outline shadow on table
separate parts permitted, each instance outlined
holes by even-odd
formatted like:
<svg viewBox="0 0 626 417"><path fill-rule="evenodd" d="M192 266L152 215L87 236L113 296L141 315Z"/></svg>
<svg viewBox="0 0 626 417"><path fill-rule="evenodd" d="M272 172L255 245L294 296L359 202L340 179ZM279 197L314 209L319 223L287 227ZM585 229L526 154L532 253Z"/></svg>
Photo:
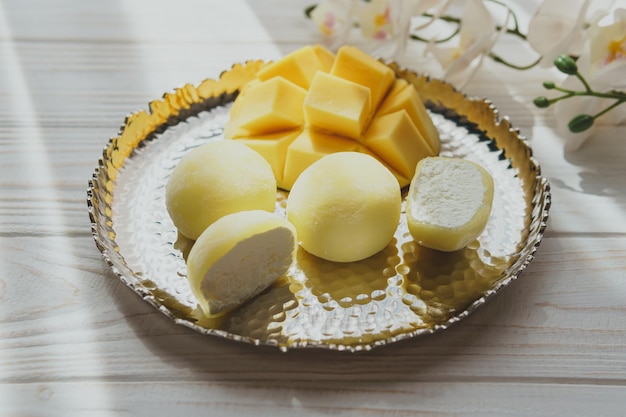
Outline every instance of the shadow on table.
<svg viewBox="0 0 626 417"><path fill-rule="evenodd" d="M110 296L141 342L168 367L175 369L186 369L191 381L290 381L318 383L322 381L338 381L355 384L375 381L389 383L414 380L450 380L480 377L476 372L493 375L489 368L493 359L509 353L506 339L514 337L517 344L521 342L519 332L506 327L511 323L519 322L524 306L532 305L528 299L519 300L516 288L517 283L513 283L483 307L461 322L444 331L376 348L370 351L353 353L311 348L295 349L283 352L271 347L261 347L200 334L174 323L138 299L122 286L116 286ZM118 292L128 291L128 296Z"/></svg>

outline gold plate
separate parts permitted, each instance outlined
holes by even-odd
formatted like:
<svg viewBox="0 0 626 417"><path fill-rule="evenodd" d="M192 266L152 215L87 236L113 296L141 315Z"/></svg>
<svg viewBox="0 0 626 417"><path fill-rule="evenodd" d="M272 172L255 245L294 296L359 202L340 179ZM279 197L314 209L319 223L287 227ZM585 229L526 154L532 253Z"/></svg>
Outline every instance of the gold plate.
<svg viewBox="0 0 626 417"><path fill-rule="evenodd" d="M118 135L110 140L89 183L87 204L96 245L115 274L131 289L173 321L202 333L253 344L275 346L281 349L312 347L354 351L365 350L400 340L446 329L475 310L521 274L534 257L544 233L551 201L550 187L525 140L488 100L469 98L446 83L388 63L398 76L413 84L426 104L443 141L440 155L474 160L484 166L494 178L495 194L491 217L482 235L465 249L450 253L429 250L416 244L409 234L404 213L392 242L381 252L363 261L348 263L335 263L321 260L299 249L295 266L271 288L231 313L219 319L208 319L202 315L188 286L184 256L191 243L180 238L165 209L164 187L170 173L185 152L208 141L221 140L229 109L239 90L266 63L255 61L233 66L216 80L206 80L197 86L186 85L150 103L148 111L140 111L127 117ZM287 193L278 191L275 211L284 216Z"/></svg>

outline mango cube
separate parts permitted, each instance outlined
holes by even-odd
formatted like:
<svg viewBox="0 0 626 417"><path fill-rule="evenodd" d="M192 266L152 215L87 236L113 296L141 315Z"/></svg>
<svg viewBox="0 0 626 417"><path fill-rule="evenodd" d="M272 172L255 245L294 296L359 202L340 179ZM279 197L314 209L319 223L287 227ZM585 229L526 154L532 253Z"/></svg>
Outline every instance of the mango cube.
<svg viewBox="0 0 626 417"><path fill-rule="evenodd" d="M283 179L283 174L287 151L289 146L300 133L300 129L293 129L295 130L277 132L272 134L249 137L236 138L236 140L243 143L257 152L271 165L273 172L278 184L282 183Z"/></svg>
<svg viewBox="0 0 626 417"><path fill-rule="evenodd" d="M412 178L417 164L423 158L435 155L430 148L411 120L406 110L402 110L378 117L373 120L365 136L365 146L378 155L381 159L394 168L403 176Z"/></svg>
<svg viewBox="0 0 626 417"><path fill-rule="evenodd" d="M307 124L312 128L330 132L353 139L358 139L364 130L369 117L371 102L369 89L358 84L326 73L318 72L314 77L304 101L304 117Z"/></svg>
<svg viewBox="0 0 626 417"><path fill-rule="evenodd" d="M329 72L334 62L335 58L335 54L330 51L322 46L317 44L312 47L315 53L322 64L322 71Z"/></svg>
<svg viewBox="0 0 626 417"><path fill-rule="evenodd" d="M300 174L300 173L310 165L324 156L333 153L345 151L358 151L360 145L355 141L345 138L307 129L305 129L300 134L291 144L287 151L282 181L278 182L278 187L289 191Z"/></svg>
<svg viewBox="0 0 626 417"><path fill-rule="evenodd" d="M397 180L399 184L400 188L402 188L410 184L411 178L405 176L401 174L395 169L387 163L379 156L365 146L361 146L358 148L358 152L367 154L375 158L391 172Z"/></svg>
<svg viewBox="0 0 626 417"><path fill-rule="evenodd" d="M317 71L329 72L335 54L318 45L317 47L306 46L291 53L279 60L263 68L257 73L257 77L263 81L279 76L288 80L305 89L308 89L314 76Z"/></svg>
<svg viewBox="0 0 626 417"><path fill-rule="evenodd" d="M413 84L402 78L395 78L395 72L388 66L352 46L342 46L336 54L319 45L305 47L259 69L254 79L246 84L233 104L224 132L224 138L240 140L260 154L271 165L279 187L288 191L300 173L313 162L330 153L352 151L369 154L382 162L397 179L401 187L407 186L413 176L417 161L424 157L438 154L440 147L439 135Z"/></svg>
<svg viewBox="0 0 626 417"><path fill-rule="evenodd" d="M420 132L423 138L425 138L433 153L438 154L440 150L440 145L439 134L430 117L419 95L412 84L398 90L393 87L387 98L385 98L378 109L377 116L380 116L396 112L402 109L406 110L414 124Z"/></svg>
<svg viewBox="0 0 626 417"><path fill-rule="evenodd" d="M330 74L353 81L370 89L371 93L371 101L372 109L376 109L388 91L395 79L395 73L387 66L366 53L355 47L346 45L340 48L337 53Z"/></svg>
<svg viewBox="0 0 626 417"><path fill-rule="evenodd" d="M237 118L239 128L244 130L254 135L263 134L300 127L304 121L302 107L306 94L306 90L280 77L275 77L251 87L247 90Z"/></svg>
<svg viewBox="0 0 626 417"><path fill-rule="evenodd" d="M250 133L240 127L239 118L240 114L241 114L246 93L249 89L261 83L259 79L255 78L244 85L236 99L232 104L229 115L229 119L224 128L224 138L233 138L235 137L249 135Z"/></svg>

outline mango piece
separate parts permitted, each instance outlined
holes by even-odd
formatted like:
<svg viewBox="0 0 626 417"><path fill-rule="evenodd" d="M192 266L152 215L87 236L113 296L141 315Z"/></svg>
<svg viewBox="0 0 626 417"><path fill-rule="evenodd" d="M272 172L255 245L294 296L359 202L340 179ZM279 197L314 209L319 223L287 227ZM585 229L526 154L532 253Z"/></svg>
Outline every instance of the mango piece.
<svg viewBox="0 0 626 417"><path fill-rule="evenodd" d="M224 137L229 139L235 137L248 135L251 133L240 127L239 117L241 113L245 99L246 92L251 88L261 83L260 80L255 78L244 85L231 107L229 114L229 119L226 124L224 130Z"/></svg>
<svg viewBox="0 0 626 417"><path fill-rule="evenodd" d="M410 185L406 206L406 212L408 227L413 238L420 244L429 248L447 252L462 249L478 237L486 226L490 215L494 192L494 182L490 174L479 164L463 159L439 157L430 157L420 161Z"/></svg>
<svg viewBox="0 0 626 417"><path fill-rule="evenodd" d="M337 52L330 74L349 80L369 88L371 92L371 103L372 109L376 109L388 91L395 79L395 74L389 67L356 47L345 45L340 48Z"/></svg>
<svg viewBox="0 0 626 417"><path fill-rule="evenodd" d="M359 139L369 118L371 98L369 90L361 85L326 73L318 72L313 79L304 101L304 117L309 127L330 132L353 139Z"/></svg>
<svg viewBox="0 0 626 417"><path fill-rule="evenodd" d="M317 44L312 46L313 50L322 64L322 72L329 72L332 67L336 55L329 50L322 46Z"/></svg>
<svg viewBox="0 0 626 417"><path fill-rule="evenodd" d="M204 314L210 317L222 315L262 292L288 271L294 261L297 248L296 230L293 225L284 218L272 213L259 210L239 212L222 217L210 226L203 232L190 250L187 262L187 275L190 286Z"/></svg>
<svg viewBox="0 0 626 417"><path fill-rule="evenodd" d="M278 183L278 187L289 191L298 177L308 166L325 156L329 154L344 151L356 151L360 148L358 143L349 139L316 131L305 129L300 134L288 147L284 169L283 179Z"/></svg>
<svg viewBox="0 0 626 417"><path fill-rule="evenodd" d="M401 174L387 163L383 160L376 154L365 146L359 146L357 150L359 152L372 156L388 169L394 176L397 180L401 189L409 185L412 177L407 177Z"/></svg>
<svg viewBox="0 0 626 417"><path fill-rule="evenodd" d="M287 151L289 146L300 133L302 131L297 129L295 130L278 132L271 134L252 137L242 137L235 139L246 145L257 152L269 163L272 168L273 172L278 184L282 184L284 168L287 157Z"/></svg>
<svg viewBox="0 0 626 417"><path fill-rule="evenodd" d="M397 179L401 187L409 185L417 161L423 157L438 154L440 149L439 134L413 85L403 78L396 79L392 69L352 46L341 47L336 55L319 45L302 48L259 70L255 79L245 85L232 107L223 137L244 139L248 145L255 148L271 164L279 187L289 191L297 175L313 161L328 153L342 151L356 151L372 155L387 167ZM295 82L306 86L306 93L302 105L298 107L299 100L287 100L279 89L283 84L297 90L299 98L303 90ZM399 118L392 123L376 119L401 111L407 112L415 129ZM307 137L289 144L293 138L290 134L301 130ZM330 147L328 140L311 140L311 136L322 137L322 133L336 141ZM287 146L292 148L292 163L287 163L289 153ZM385 127L393 130L384 135ZM299 119L296 114L299 110L303 114ZM327 148L322 153L315 148ZM313 145L324 141L324 146ZM279 155L284 155L285 160L281 161ZM258 139L269 142L254 142ZM270 88L270 82L277 84Z"/></svg>
<svg viewBox="0 0 626 417"><path fill-rule="evenodd" d="M364 259L377 253L389 244L397 228L400 217L402 201L399 187L396 179L384 166L371 156L357 152L339 152L324 157L308 167L298 178L294 184L287 201L287 218L295 226L300 244L307 252L324 259L336 262L350 262Z"/></svg>
<svg viewBox="0 0 626 417"><path fill-rule="evenodd" d="M334 58L334 56L331 52L320 46L314 47L306 46L293 52L261 69L257 74L258 78L263 81L279 76L305 89L308 89L315 73L318 71L323 71L328 72L330 68L329 62L330 56Z"/></svg>
<svg viewBox="0 0 626 417"><path fill-rule="evenodd" d="M403 109L407 111L413 122L430 147L432 154L438 154L440 150L440 143L439 134L422 101L412 84L398 90L392 89L389 95L381 104L376 115L381 116L398 111Z"/></svg>
<svg viewBox="0 0 626 417"><path fill-rule="evenodd" d="M275 77L271 79L252 86L247 90L237 118L238 127L254 135L272 133L277 131L291 129L301 126L304 122L302 107L306 94L306 90L280 77Z"/></svg>
<svg viewBox="0 0 626 417"><path fill-rule="evenodd" d="M412 178L414 174L416 165L423 158L435 155L430 148L411 120L406 110L399 110L397 112L377 117L371 123L365 136L364 144L384 161L399 172L403 177Z"/></svg>
<svg viewBox="0 0 626 417"><path fill-rule="evenodd" d="M184 155L172 172L166 184L165 195L166 208L174 224L182 235L193 240L197 239L207 227L225 215L240 211L258 209L268 211L274 211L276 199L276 182L271 167L258 153L241 143L230 140L220 140L207 143L191 150Z"/></svg>

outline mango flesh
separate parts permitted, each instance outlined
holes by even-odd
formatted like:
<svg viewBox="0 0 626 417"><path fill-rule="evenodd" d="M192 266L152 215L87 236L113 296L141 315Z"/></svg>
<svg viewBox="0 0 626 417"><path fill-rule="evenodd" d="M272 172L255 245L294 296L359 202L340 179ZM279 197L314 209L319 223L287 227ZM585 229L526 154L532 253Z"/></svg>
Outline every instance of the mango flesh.
<svg viewBox="0 0 626 417"><path fill-rule="evenodd" d="M319 71L329 72L335 56L327 49L317 46L307 46L297 50L287 55L283 58L265 67L259 71L257 75L258 79L264 81L279 76L307 90L315 74Z"/></svg>
<svg viewBox="0 0 626 417"><path fill-rule="evenodd" d="M166 208L174 224L182 235L193 240L197 239L208 226L225 215L240 211L257 209L268 211L274 211L276 196L276 181L271 167L267 161L256 152L240 142L219 140L202 145L186 153L173 170L166 184L165 196Z"/></svg>
<svg viewBox="0 0 626 417"><path fill-rule="evenodd" d="M371 90L371 94L372 108L376 108L387 93L389 89L395 81L395 75L391 69L366 53L353 46L346 45L338 50L336 57L330 72L333 75L345 79L349 79Z"/></svg>
<svg viewBox="0 0 626 417"><path fill-rule="evenodd" d="M258 150L272 166L279 189L290 190L298 174L326 154L344 151L354 151L372 155L390 169L398 180L401 187L407 186L414 174L416 162L424 157L438 155L440 147L439 134L413 85L402 79L397 79L390 68L372 57L352 46L343 46L335 54L318 45L296 51L282 59L263 68L251 82L244 86L234 103L224 133L225 139L241 139ZM301 106L290 104L290 114L302 113L302 125L292 127L264 122L272 117L266 115L260 131L251 131L249 124L244 124L247 101L262 101L249 94L263 84L272 82L277 77L296 84L307 92ZM299 62L313 62L308 70L301 69ZM274 143L262 146L251 140L266 140ZM259 109L272 107L267 105L254 105ZM296 138L287 144L286 136ZM280 96L276 96L276 105L281 103ZM310 140L323 135L324 140Z"/></svg>
<svg viewBox="0 0 626 417"><path fill-rule="evenodd" d="M301 110L307 91L282 77L275 77L253 86L246 91L246 99L238 111L239 127L253 135L259 135L300 127L304 121L303 114Z"/></svg>
<svg viewBox="0 0 626 417"><path fill-rule="evenodd" d="M383 160L388 164L398 170L399 173L409 178L414 174L417 163L424 158L435 154L430 150L430 145L425 141L420 133L412 122L408 114L405 110L401 110L375 118L372 122L364 140L365 146L372 150Z"/></svg>
<svg viewBox="0 0 626 417"><path fill-rule="evenodd" d="M315 130L330 132L353 139L360 139L369 117L371 106L371 94L369 89L359 84L344 79L320 72L318 72L313 79L311 85L304 101L304 117L309 127Z"/></svg>
<svg viewBox="0 0 626 417"><path fill-rule="evenodd" d="M294 261L297 248L296 230L292 224L285 219L273 213L258 210L240 212L224 216L205 229L191 249L187 261L187 275L192 291L196 297L204 314L210 317L222 315L262 292L288 271Z"/></svg>
<svg viewBox="0 0 626 417"><path fill-rule="evenodd" d="M287 219L294 225L297 232L300 245L308 252L323 259L336 262L349 262L362 260L377 253L389 244L397 228L400 217L402 201L398 182L388 169L373 157L360 152L339 152L324 156L304 170L295 182L288 197L287 204Z"/></svg>
<svg viewBox="0 0 626 417"><path fill-rule="evenodd" d="M432 157L421 160L418 164L415 175L411 182L406 204L406 214L409 231L414 239L423 246L442 251L449 252L464 248L478 237L486 226L490 215L494 192L494 182L490 174L480 165L470 161L456 158Z"/></svg>

